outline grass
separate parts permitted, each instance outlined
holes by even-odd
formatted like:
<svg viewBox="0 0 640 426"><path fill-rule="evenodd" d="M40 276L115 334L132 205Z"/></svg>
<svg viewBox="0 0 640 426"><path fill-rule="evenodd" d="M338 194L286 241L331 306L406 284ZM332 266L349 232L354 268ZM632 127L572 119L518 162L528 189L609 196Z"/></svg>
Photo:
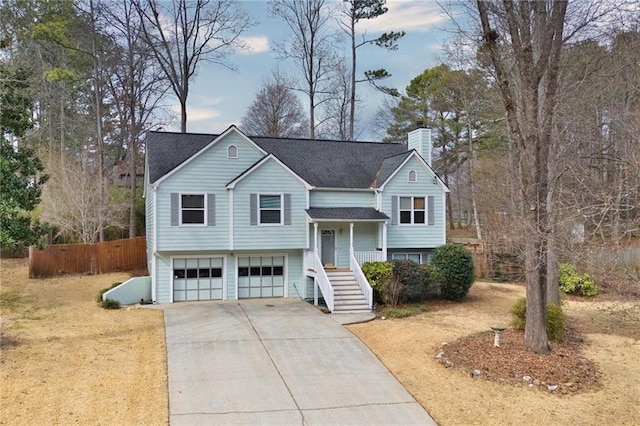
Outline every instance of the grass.
<svg viewBox="0 0 640 426"><path fill-rule="evenodd" d="M390 307L384 306L378 309L377 314L378 317L395 318L400 318L407 317L420 314L428 311L429 309L427 305L423 304L405 304L394 307Z"/></svg>
<svg viewBox="0 0 640 426"><path fill-rule="evenodd" d="M4 310L14 311L18 308L23 305L24 301L24 297L20 294L16 292L8 291L0 292L0 307Z"/></svg>

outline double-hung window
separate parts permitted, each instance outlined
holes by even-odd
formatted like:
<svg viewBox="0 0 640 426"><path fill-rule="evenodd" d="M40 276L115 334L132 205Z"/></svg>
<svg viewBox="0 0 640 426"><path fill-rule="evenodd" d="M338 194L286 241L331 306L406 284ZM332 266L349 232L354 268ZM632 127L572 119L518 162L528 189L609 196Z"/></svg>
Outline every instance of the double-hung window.
<svg viewBox="0 0 640 426"><path fill-rule="evenodd" d="M283 215L282 208L282 195L259 195L259 224L282 224Z"/></svg>
<svg viewBox="0 0 640 426"><path fill-rule="evenodd" d="M200 224L205 225L205 194L181 194L180 204L181 224Z"/></svg>
<svg viewBox="0 0 640 426"><path fill-rule="evenodd" d="M417 263L422 263L422 257L421 253L392 253L392 260L411 260Z"/></svg>
<svg viewBox="0 0 640 426"><path fill-rule="evenodd" d="M426 201L425 197L416 197L412 196L410 197L399 197L399 208L400 224L425 224L426 212Z"/></svg>

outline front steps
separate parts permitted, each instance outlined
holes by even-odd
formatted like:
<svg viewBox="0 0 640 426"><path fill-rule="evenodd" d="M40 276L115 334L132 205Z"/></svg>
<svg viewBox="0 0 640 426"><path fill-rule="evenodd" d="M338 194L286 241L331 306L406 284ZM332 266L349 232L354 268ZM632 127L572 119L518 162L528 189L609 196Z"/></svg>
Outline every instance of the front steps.
<svg viewBox="0 0 640 426"><path fill-rule="evenodd" d="M335 270L327 269L326 272L334 292L334 309L332 313L339 314L346 313L350 314L365 313L372 313L363 294L352 272L348 270Z"/></svg>

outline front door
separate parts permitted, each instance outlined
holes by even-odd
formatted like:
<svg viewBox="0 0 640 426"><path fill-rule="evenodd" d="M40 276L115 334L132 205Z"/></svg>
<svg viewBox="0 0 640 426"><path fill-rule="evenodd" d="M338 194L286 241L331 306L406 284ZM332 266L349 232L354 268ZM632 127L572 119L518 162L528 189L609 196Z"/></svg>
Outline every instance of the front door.
<svg viewBox="0 0 640 426"><path fill-rule="evenodd" d="M324 266L331 265L335 267L335 230L321 230L321 261Z"/></svg>

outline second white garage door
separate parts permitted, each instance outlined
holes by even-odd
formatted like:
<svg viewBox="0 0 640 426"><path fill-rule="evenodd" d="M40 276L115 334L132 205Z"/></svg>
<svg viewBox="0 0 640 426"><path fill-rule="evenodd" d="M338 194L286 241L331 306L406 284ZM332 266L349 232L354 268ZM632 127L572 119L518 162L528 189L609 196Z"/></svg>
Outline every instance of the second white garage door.
<svg viewBox="0 0 640 426"><path fill-rule="evenodd" d="M285 256L262 256L260 257L238 257L238 298L284 297L285 273Z"/></svg>

